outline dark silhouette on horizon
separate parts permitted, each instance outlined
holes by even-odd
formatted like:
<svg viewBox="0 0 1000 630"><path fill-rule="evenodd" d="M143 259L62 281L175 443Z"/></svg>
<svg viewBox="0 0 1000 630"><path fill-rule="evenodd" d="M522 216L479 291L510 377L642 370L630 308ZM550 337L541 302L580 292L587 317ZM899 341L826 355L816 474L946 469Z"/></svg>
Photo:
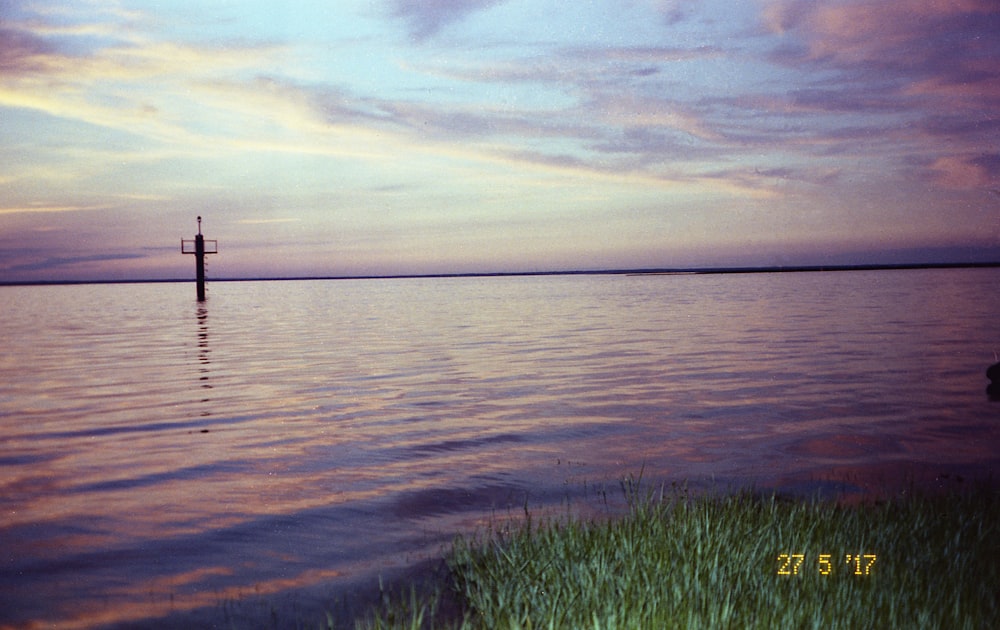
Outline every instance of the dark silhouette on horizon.
<svg viewBox="0 0 1000 630"><path fill-rule="evenodd" d="M986 374L991 383L991 384L987 386L987 394L992 401L1000 401L1000 362L987 367Z"/></svg>

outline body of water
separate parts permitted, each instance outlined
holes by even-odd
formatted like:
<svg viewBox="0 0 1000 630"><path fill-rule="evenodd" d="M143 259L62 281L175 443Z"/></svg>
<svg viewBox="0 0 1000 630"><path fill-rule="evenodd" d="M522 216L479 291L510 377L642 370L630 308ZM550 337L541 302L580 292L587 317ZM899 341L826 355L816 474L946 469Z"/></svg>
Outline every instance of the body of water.
<svg viewBox="0 0 1000 630"><path fill-rule="evenodd" d="M952 269L714 275L570 276L209 283L208 301L197 303L193 284L155 284L0 287L0 594L0 627L88 628L110 624L213 624L253 599L277 608L322 606L348 587L440 554L457 532L469 532L509 513L572 506L614 509L621 477L641 472L646 481L857 495L909 482L940 488L991 476L1000 464L1000 403L987 400L985 370L1000 353L1000 269Z"/></svg>

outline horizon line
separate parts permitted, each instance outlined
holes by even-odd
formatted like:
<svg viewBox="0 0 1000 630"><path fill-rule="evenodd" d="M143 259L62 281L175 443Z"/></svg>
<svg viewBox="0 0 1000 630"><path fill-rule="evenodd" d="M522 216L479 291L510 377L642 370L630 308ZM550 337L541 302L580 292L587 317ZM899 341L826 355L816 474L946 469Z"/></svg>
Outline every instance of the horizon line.
<svg viewBox="0 0 1000 630"><path fill-rule="evenodd" d="M325 280L379 280L400 279L510 277L585 275L688 275L846 271L933 269L968 268L991 268L1000 267L1000 261L980 262L883 263L820 265L655 268L527 271L390 274L290 276L264 276L211 278L211 282L247 282ZM185 283L197 281L193 278L137 279L49 280L0 281L0 286L33 286L99 284Z"/></svg>

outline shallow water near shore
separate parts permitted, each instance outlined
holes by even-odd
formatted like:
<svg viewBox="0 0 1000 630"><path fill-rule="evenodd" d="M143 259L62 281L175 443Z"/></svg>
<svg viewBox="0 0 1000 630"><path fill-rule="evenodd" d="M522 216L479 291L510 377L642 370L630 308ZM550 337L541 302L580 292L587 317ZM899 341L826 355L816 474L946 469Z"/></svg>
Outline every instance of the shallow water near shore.
<svg viewBox="0 0 1000 630"><path fill-rule="evenodd" d="M265 601L271 606L319 610L350 587L438 556L456 533L473 531L495 516L530 509L614 509L619 478L641 471L647 483L682 481L725 488L753 485L792 492L858 495L907 482L945 489L994 475L1000 462L1000 403L987 400L985 371L1000 351L1000 269L949 269L716 275L566 276L210 283L208 301L198 304L192 284L163 284L0 287L3 389L0 393L0 563L0 627L136 625L206 623L247 610L234 602Z"/></svg>

